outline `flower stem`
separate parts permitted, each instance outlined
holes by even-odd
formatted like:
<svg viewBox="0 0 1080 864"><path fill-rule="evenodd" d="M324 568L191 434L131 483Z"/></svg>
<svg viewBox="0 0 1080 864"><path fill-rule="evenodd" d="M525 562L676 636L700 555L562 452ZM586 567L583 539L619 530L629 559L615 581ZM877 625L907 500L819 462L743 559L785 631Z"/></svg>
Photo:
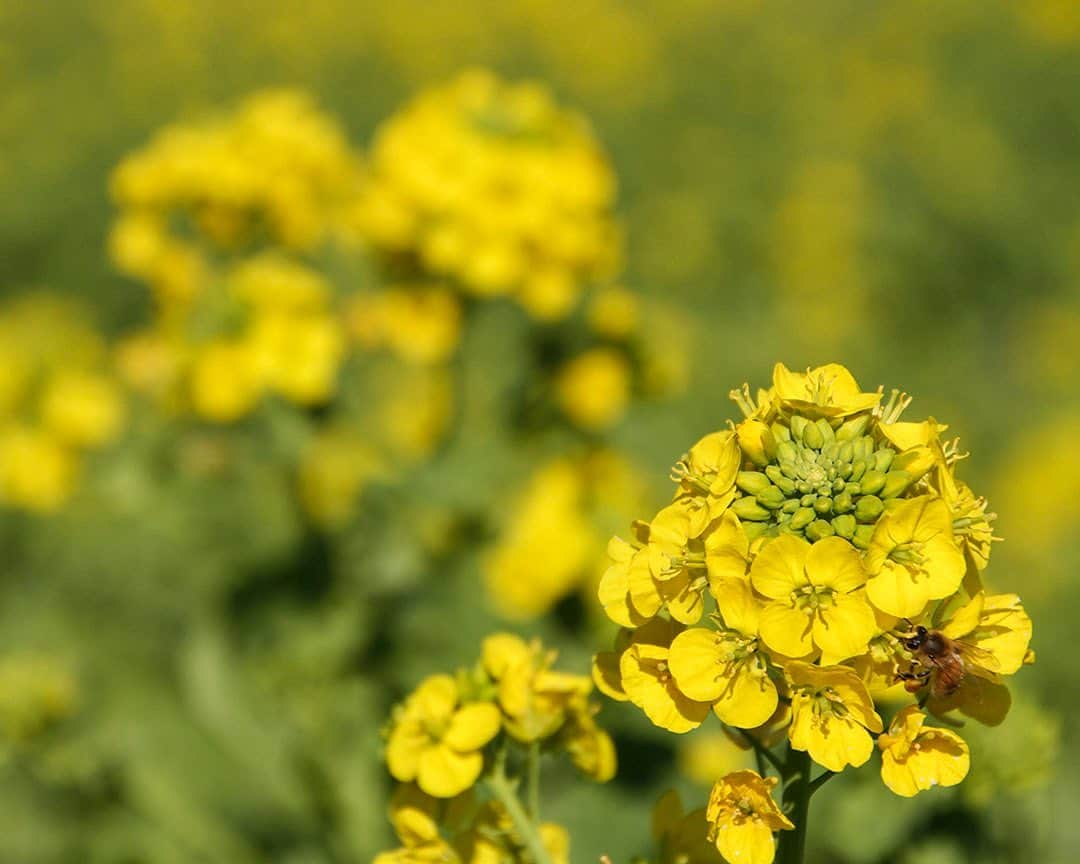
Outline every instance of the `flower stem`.
<svg viewBox="0 0 1080 864"><path fill-rule="evenodd" d="M770 749L761 744L752 734L747 731L742 729L737 729L744 739L750 744L754 751L758 764L758 773L764 775L763 762L767 762L782 776L784 776L785 766Z"/></svg>
<svg viewBox="0 0 1080 864"><path fill-rule="evenodd" d="M497 757L495 766L486 779L486 784L492 795L504 808L510 820L517 838L521 842L530 864L553 864L540 837L537 824L531 819L519 800L515 788L515 783L508 778L505 772L505 760Z"/></svg>
<svg viewBox="0 0 1080 864"><path fill-rule="evenodd" d="M540 758L540 746L539 741L534 741L529 744L527 753L526 772L527 795L526 804L529 817L534 823L539 824L540 810L540 795L539 790L540 770L539 766Z"/></svg>
<svg viewBox="0 0 1080 864"><path fill-rule="evenodd" d="M786 814L795 826L794 830L782 831L780 835L776 861L780 864L802 864L804 857L810 796L812 792L810 779L811 761L808 753L794 750L789 746L783 773L784 784L783 803Z"/></svg>

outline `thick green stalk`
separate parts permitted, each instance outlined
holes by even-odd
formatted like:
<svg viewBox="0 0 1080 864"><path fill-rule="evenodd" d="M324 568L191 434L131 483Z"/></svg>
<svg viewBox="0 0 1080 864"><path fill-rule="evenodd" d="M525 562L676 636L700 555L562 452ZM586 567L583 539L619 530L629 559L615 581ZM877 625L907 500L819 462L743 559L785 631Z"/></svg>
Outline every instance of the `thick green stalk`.
<svg viewBox="0 0 1080 864"><path fill-rule="evenodd" d="M783 774L784 783L783 798L783 806L786 814L795 826L794 830L780 832L776 860L777 864L803 864L804 858L810 796L812 792L810 779L811 761L808 753L794 750L789 746Z"/></svg>

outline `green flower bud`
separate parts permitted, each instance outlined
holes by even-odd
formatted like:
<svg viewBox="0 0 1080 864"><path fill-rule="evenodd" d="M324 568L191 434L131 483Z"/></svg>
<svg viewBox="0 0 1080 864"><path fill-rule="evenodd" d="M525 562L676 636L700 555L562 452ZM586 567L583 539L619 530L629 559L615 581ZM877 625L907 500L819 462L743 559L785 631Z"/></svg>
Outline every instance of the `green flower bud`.
<svg viewBox="0 0 1080 864"><path fill-rule="evenodd" d="M790 442L792 438L790 430L785 426L778 422L771 423L770 430L773 435L774 439L778 444L781 442Z"/></svg>
<svg viewBox="0 0 1080 864"><path fill-rule="evenodd" d="M805 417L796 415L791 417L790 424L790 429L794 440L803 441L804 432L809 422Z"/></svg>
<svg viewBox="0 0 1080 864"><path fill-rule="evenodd" d="M812 508L802 507L795 512L788 524L791 528L796 530L801 529L810 524L815 519L816 515Z"/></svg>
<svg viewBox="0 0 1080 864"><path fill-rule="evenodd" d="M831 512L833 503L831 498L822 496L817 498L813 505L815 511L818 513L823 515Z"/></svg>
<svg viewBox="0 0 1080 864"><path fill-rule="evenodd" d="M870 525L859 525L855 530L854 534L851 540L856 547L864 550L869 548L870 542L874 532L874 527Z"/></svg>
<svg viewBox="0 0 1080 864"><path fill-rule="evenodd" d="M881 472L874 470L870 470L863 475L860 481L860 489L863 494L868 495L876 494L883 488L885 481L885 475Z"/></svg>
<svg viewBox="0 0 1080 864"><path fill-rule="evenodd" d="M770 465L764 470L767 476L775 486L779 487L786 495L793 495L796 489L795 483L785 475L779 467L774 465Z"/></svg>
<svg viewBox="0 0 1080 864"><path fill-rule="evenodd" d="M834 463L838 460L840 445L834 442L828 442L822 447L819 462L826 461L830 463Z"/></svg>
<svg viewBox="0 0 1080 864"><path fill-rule="evenodd" d="M799 481L796 485L797 491L803 495L811 494L813 487L809 482L805 481Z"/></svg>
<svg viewBox="0 0 1080 864"><path fill-rule="evenodd" d="M893 498L903 493L910 485L914 478L908 472L901 470L891 470L886 476L886 480L880 494L882 498Z"/></svg>
<svg viewBox="0 0 1080 864"><path fill-rule="evenodd" d="M768 520L770 517L770 511L760 506L754 498L750 497L742 497L734 501L731 506L732 511L741 519L745 520L761 522Z"/></svg>
<svg viewBox="0 0 1080 864"><path fill-rule="evenodd" d="M846 420L836 431L835 435L838 440L846 442L856 439L863 435L869 425L871 418L869 414L863 414Z"/></svg>
<svg viewBox="0 0 1080 864"><path fill-rule="evenodd" d="M825 439L821 431L816 424L806 423L801 436L803 443L814 450L818 450L823 446Z"/></svg>
<svg viewBox="0 0 1080 864"><path fill-rule="evenodd" d="M874 452L873 465L874 469L884 473L888 472L889 468L893 461L896 452L889 448L884 448Z"/></svg>
<svg viewBox="0 0 1080 864"><path fill-rule="evenodd" d="M839 493L843 491L846 485L844 481L840 478L836 478L831 485L831 492Z"/></svg>
<svg viewBox="0 0 1080 864"><path fill-rule="evenodd" d="M855 482L847 482L843 490L851 496L855 496L861 494L861 489L859 484Z"/></svg>
<svg viewBox="0 0 1080 864"><path fill-rule="evenodd" d="M850 478L852 474L853 468L852 464L849 462L845 462L840 468L838 472L839 476L845 480Z"/></svg>
<svg viewBox="0 0 1080 864"><path fill-rule="evenodd" d="M772 487L770 480L766 474L753 471L739 471L736 476L736 486L741 490L751 495L756 495Z"/></svg>
<svg viewBox="0 0 1080 864"><path fill-rule="evenodd" d="M837 457L839 462L844 463L851 463L853 456L853 447L850 441L843 441L840 445Z"/></svg>
<svg viewBox="0 0 1080 864"><path fill-rule="evenodd" d="M858 482L865 472L867 467L866 462L859 458L852 463L852 469L849 480Z"/></svg>
<svg viewBox="0 0 1080 864"><path fill-rule="evenodd" d="M798 510L800 505L798 500L790 499L785 501L781 508L781 512L787 514L793 514Z"/></svg>
<svg viewBox="0 0 1080 864"><path fill-rule="evenodd" d="M758 493L755 497L759 504L764 507L771 510L779 509L785 502L785 497L782 491L776 487L770 485L768 488Z"/></svg>
<svg viewBox="0 0 1080 864"><path fill-rule="evenodd" d="M796 463L799 455L798 450L792 441L782 441L777 446L777 458L781 465L785 462Z"/></svg>
<svg viewBox="0 0 1080 864"><path fill-rule="evenodd" d="M817 496L813 492L808 494L804 495L800 498L800 504L805 507L812 507L816 500Z"/></svg>
<svg viewBox="0 0 1080 864"><path fill-rule="evenodd" d="M830 523L820 519L817 519L804 529L806 537L813 542L834 535L835 531Z"/></svg>
<svg viewBox="0 0 1080 864"><path fill-rule="evenodd" d="M831 524L838 535L850 540L853 536L857 526L855 518L849 514L836 516L831 520Z"/></svg>
<svg viewBox="0 0 1080 864"><path fill-rule="evenodd" d="M856 439L853 443L853 456L855 460L861 460L865 462L869 462L874 449L874 445L872 439L867 436Z"/></svg>
<svg viewBox="0 0 1080 864"><path fill-rule="evenodd" d="M846 491L842 491L833 498L833 508L836 513L848 513L854 505L852 496Z"/></svg>
<svg viewBox="0 0 1080 864"><path fill-rule="evenodd" d="M785 461L780 461L779 465L781 472L788 478L793 480L798 477L798 469L795 463L791 461L783 460Z"/></svg>
<svg viewBox="0 0 1080 864"><path fill-rule="evenodd" d="M814 424L818 429L826 446L833 444L836 440L835 432L829 422L824 418L819 418Z"/></svg>
<svg viewBox="0 0 1080 864"><path fill-rule="evenodd" d="M877 520L885 508L880 498L874 495L864 495L855 503L854 514L856 520L862 523L871 523Z"/></svg>

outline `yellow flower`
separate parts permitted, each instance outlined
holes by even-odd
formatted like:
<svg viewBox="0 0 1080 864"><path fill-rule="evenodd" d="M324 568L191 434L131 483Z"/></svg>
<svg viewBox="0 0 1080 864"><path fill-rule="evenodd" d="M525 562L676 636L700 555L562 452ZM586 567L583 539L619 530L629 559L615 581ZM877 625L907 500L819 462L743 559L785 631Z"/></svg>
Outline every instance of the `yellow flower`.
<svg viewBox="0 0 1080 864"><path fill-rule="evenodd" d="M865 685L851 669L838 666L820 667L793 660L784 667L790 684L792 705L792 722L788 733L792 749L808 752L815 762L834 772L842 771L846 765L860 766L868 760L873 750L873 740L870 734L882 732L882 721L874 710L873 702Z"/></svg>
<svg viewBox="0 0 1080 864"><path fill-rule="evenodd" d="M247 346L238 343L221 341L208 344L197 352L191 372L190 391L192 406L197 414L215 422L234 422L254 408L263 392L263 384L259 377L256 360Z"/></svg>
<svg viewBox="0 0 1080 864"><path fill-rule="evenodd" d="M772 796L772 791L777 783L776 778L763 778L753 770L741 770L729 774L715 784L709 798L706 815L711 837L725 861L749 864L771 864L775 856L774 831L793 830L795 826L781 811Z"/></svg>
<svg viewBox="0 0 1080 864"><path fill-rule="evenodd" d="M887 732L879 736L877 744L882 753L881 777L886 786L897 795L909 797L935 786L952 786L961 782L968 773L970 762L968 747L961 737L950 730L925 727L926 716L915 706L907 706L895 716Z"/></svg>
<svg viewBox="0 0 1080 864"><path fill-rule="evenodd" d="M707 435L697 442L673 468L673 476L679 483L678 496L704 495L710 499L710 517L718 516L729 504L734 494L734 485L742 460L742 456L735 433L729 430L721 430Z"/></svg>
<svg viewBox="0 0 1080 864"><path fill-rule="evenodd" d="M659 848L659 864L725 864L716 847L709 837L710 827L705 818L706 810L701 808L685 813L678 792L669 789L658 800L652 812L651 827L654 840Z"/></svg>
<svg viewBox="0 0 1080 864"><path fill-rule="evenodd" d="M953 538L952 515L943 499L921 496L901 502L886 512L877 523L864 559L865 567L870 576L866 586L867 595L871 603L883 612L900 617L914 618L920 615L929 601L949 596L959 588L965 572L964 557Z"/></svg>
<svg viewBox="0 0 1080 864"><path fill-rule="evenodd" d="M612 339L624 340L633 335L639 325L640 313L640 306L637 296L632 292L622 287L608 287L597 292L590 301L587 313L589 325L596 334Z"/></svg>
<svg viewBox="0 0 1080 864"><path fill-rule="evenodd" d="M652 574L647 546L649 538L649 524L642 522L635 522L633 528L636 534L634 543L615 537L611 538L607 548L612 564L605 570L598 587L598 597L606 613L611 620L625 627L639 626L657 614L663 605L661 590Z"/></svg>
<svg viewBox="0 0 1080 864"><path fill-rule="evenodd" d="M759 606L748 583L741 579L729 579L719 583L716 596L720 613L719 630L692 628L677 635L671 645L668 662L678 690L694 700L713 704L713 710L724 723L743 728L751 728L761 725L772 715L778 704L777 690L768 673L768 662L758 645Z"/></svg>
<svg viewBox="0 0 1080 864"><path fill-rule="evenodd" d="M425 364L442 363L450 357L460 341L461 311L459 302L448 289L435 285L400 286L380 293L356 295L350 303L347 318L353 335L365 348L372 349L384 346L406 361Z"/></svg>
<svg viewBox="0 0 1080 864"><path fill-rule="evenodd" d="M340 526L351 516L356 500L365 484L383 471L382 459L370 445L348 429L330 427L320 431L304 450L298 472L298 488L300 501L308 515L319 525L330 528Z"/></svg>
<svg viewBox="0 0 1080 864"><path fill-rule="evenodd" d="M120 391L113 381L103 375L72 370L58 373L51 378L43 395L40 409L43 423L63 441L75 447L97 447L117 436L124 419L124 405Z"/></svg>
<svg viewBox="0 0 1080 864"><path fill-rule="evenodd" d="M633 643L669 646L676 635L684 629L680 623L662 617L655 617L635 629L622 627L616 636L614 650L594 655L592 667L592 678L599 691L616 701L630 701L623 687L621 675L621 660L624 653Z"/></svg>
<svg viewBox="0 0 1080 864"><path fill-rule="evenodd" d="M560 734L560 744L566 750L575 766L585 775L596 782L607 782L614 777L617 769L617 758L614 743L610 735L598 726L594 718L599 708L581 698L570 702L567 721Z"/></svg>
<svg viewBox="0 0 1080 864"><path fill-rule="evenodd" d="M773 650L789 657L803 657L821 650L826 666L863 653L875 629L874 613L862 590L866 577L857 550L842 538L830 537L811 544L798 537L783 535L764 546L751 565L750 578L755 589L770 600L761 612L760 627L762 640Z"/></svg>
<svg viewBox="0 0 1080 864"><path fill-rule="evenodd" d="M0 429L0 502L43 513L57 511L70 497L76 489L80 467L78 454L49 433L18 426Z"/></svg>
<svg viewBox="0 0 1080 864"><path fill-rule="evenodd" d="M654 724L673 732L684 733L700 725L708 714L710 707L710 702L691 699L678 688L670 669L670 644L651 644L632 638L631 643L621 655L619 668L622 687L630 701L643 710Z"/></svg>
<svg viewBox="0 0 1080 864"><path fill-rule="evenodd" d="M881 398L881 392L863 393L852 375L843 365L829 364L811 369L804 373L792 372L781 362L774 367L773 380L774 395L785 408L808 417L842 418L877 407Z"/></svg>
<svg viewBox="0 0 1080 864"><path fill-rule="evenodd" d="M559 372L555 384L556 399L561 409L570 420L582 428L593 431L605 429L615 424L625 414L630 398L630 370L624 355L612 348L593 348L569 361Z"/></svg>
<svg viewBox="0 0 1080 864"><path fill-rule="evenodd" d="M496 682L499 704L506 717L506 729L513 737L526 742L536 741L557 733L574 711L580 712L583 700L592 690L592 680L588 677L561 672L551 669L557 655L555 651L545 651L539 642L528 643L513 634L501 633L486 637L482 646L482 663L488 675Z"/></svg>
<svg viewBox="0 0 1080 864"><path fill-rule="evenodd" d="M715 731L703 730L692 736L686 736L679 740L677 758L679 774L688 778L698 785L711 786L717 778L736 770L750 767L754 759L744 741L741 746L734 739L729 730Z"/></svg>
<svg viewBox="0 0 1080 864"><path fill-rule="evenodd" d="M498 734L502 719L497 707L489 703L460 704L458 689L452 676L436 675L425 679L401 707L390 734L386 754L389 771L396 779L405 782L415 780L423 791L435 797L448 798L458 794L474 784L483 769L482 748Z"/></svg>

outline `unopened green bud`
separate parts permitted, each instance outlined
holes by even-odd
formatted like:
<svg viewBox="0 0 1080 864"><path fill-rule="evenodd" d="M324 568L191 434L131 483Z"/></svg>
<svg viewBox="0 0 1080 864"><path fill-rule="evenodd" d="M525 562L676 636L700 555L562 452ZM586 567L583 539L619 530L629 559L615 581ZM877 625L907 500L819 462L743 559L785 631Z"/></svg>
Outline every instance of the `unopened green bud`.
<svg viewBox="0 0 1080 864"><path fill-rule="evenodd" d="M790 428L793 438L798 441L803 441L803 434L809 422L805 417L796 415L791 417L790 424Z"/></svg>
<svg viewBox="0 0 1080 864"><path fill-rule="evenodd" d="M866 462L859 458L852 463L852 470L849 478L851 481L858 482L865 472L867 467Z"/></svg>
<svg viewBox="0 0 1080 864"><path fill-rule="evenodd" d="M851 539L852 543L857 547L864 550L869 548L870 542L874 532L874 526L870 525L859 525L856 529Z"/></svg>
<svg viewBox="0 0 1080 864"><path fill-rule="evenodd" d="M823 515L832 512L832 498L821 496L823 497L818 497L813 506L816 512Z"/></svg>
<svg viewBox="0 0 1080 864"><path fill-rule="evenodd" d="M816 518L816 514L814 510L806 507L802 507L795 512L788 524L791 528L796 530L801 529L810 524Z"/></svg>
<svg viewBox="0 0 1080 864"><path fill-rule="evenodd" d="M830 523L820 519L817 519L804 529L806 537L813 542L835 535L834 529Z"/></svg>
<svg viewBox="0 0 1080 864"><path fill-rule="evenodd" d="M818 450L823 446L825 439L822 433L816 424L807 423L803 430L801 438L804 444L813 449Z"/></svg>
<svg viewBox="0 0 1080 864"><path fill-rule="evenodd" d="M783 474L790 479L794 480L798 475L798 470L794 462L785 460L779 462L780 469Z"/></svg>
<svg viewBox="0 0 1080 864"><path fill-rule="evenodd" d="M874 495L864 495L855 503L854 514L856 520L862 523L868 523L876 521L885 508L880 498Z"/></svg>
<svg viewBox="0 0 1080 864"><path fill-rule="evenodd" d="M838 472L839 476L844 479L850 478L853 470L851 462L844 462L841 466Z"/></svg>
<svg viewBox="0 0 1080 864"><path fill-rule="evenodd" d="M751 542L766 534L768 530L768 526L759 522L747 522L741 526L747 538Z"/></svg>
<svg viewBox="0 0 1080 864"><path fill-rule="evenodd" d="M882 448L875 452L873 456L873 466L875 470L882 472L887 472L894 459L895 453L891 448Z"/></svg>
<svg viewBox="0 0 1080 864"><path fill-rule="evenodd" d="M902 470L891 470L886 476L885 483L879 495L883 498L893 498L903 493L910 485L913 480L912 474Z"/></svg>
<svg viewBox="0 0 1080 864"><path fill-rule="evenodd" d="M751 495L757 495L772 486L770 480L766 474L754 471L739 471L736 476L736 486L741 490Z"/></svg>
<svg viewBox="0 0 1080 864"><path fill-rule="evenodd" d="M861 489L859 483L855 482L847 482L843 490L851 496L855 496L861 494Z"/></svg>
<svg viewBox="0 0 1080 864"><path fill-rule="evenodd" d="M846 485L844 481L839 478L835 478L831 485L831 490L835 493L839 493L844 490Z"/></svg>
<svg viewBox="0 0 1080 864"><path fill-rule="evenodd" d="M852 497L847 491L842 491L833 498L833 509L838 513L848 513L854 505Z"/></svg>
<svg viewBox="0 0 1080 864"><path fill-rule="evenodd" d="M795 445L790 441L783 441L777 444L777 458L781 465L785 462L795 463L798 458L798 451Z"/></svg>
<svg viewBox="0 0 1080 864"><path fill-rule="evenodd" d="M817 499L817 495L813 493L808 494L804 495L800 498L800 504L805 507L812 507Z"/></svg>
<svg viewBox="0 0 1080 864"><path fill-rule="evenodd" d="M741 519L745 520L761 522L766 521L770 518L770 511L759 505L755 499L751 497L742 497L734 501L731 506L731 510Z"/></svg>
<svg viewBox="0 0 1080 864"><path fill-rule="evenodd" d="M843 441L840 445L837 457L839 462L848 463L852 461L853 455L853 447L850 441Z"/></svg>
<svg viewBox="0 0 1080 864"><path fill-rule="evenodd" d="M790 442L792 437L789 428L778 422L771 423L770 429L776 442L778 443L786 441Z"/></svg>
<svg viewBox="0 0 1080 864"><path fill-rule="evenodd" d="M829 422L824 418L819 418L814 424L818 429L826 445L830 444L836 441L835 433Z"/></svg>
<svg viewBox="0 0 1080 864"><path fill-rule="evenodd" d="M864 436L853 441L853 455L854 459L869 462L874 449L874 445L872 439L868 436Z"/></svg>
<svg viewBox="0 0 1080 864"><path fill-rule="evenodd" d="M860 481L860 490L865 495L877 494L883 488L885 481L885 476L882 472L874 470L870 470L863 475Z"/></svg>
<svg viewBox="0 0 1080 864"><path fill-rule="evenodd" d="M844 442L851 441L862 436L868 427L871 418L867 413L859 416L851 418L846 421L837 429L835 434L837 439Z"/></svg>
<svg viewBox="0 0 1080 864"><path fill-rule="evenodd" d="M800 505L797 500L790 499L785 501L781 508L781 512L787 514L793 514L798 510Z"/></svg>
<svg viewBox="0 0 1080 864"><path fill-rule="evenodd" d="M783 493L779 488L771 485L766 489L756 494L756 499L760 505L768 509L773 510L779 509L784 503L786 499Z"/></svg>
<svg viewBox="0 0 1080 864"><path fill-rule="evenodd" d="M830 522L837 535L851 540L857 527L856 519L849 514L835 516Z"/></svg>
<svg viewBox="0 0 1080 864"><path fill-rule="evenodd" d="M813 487L809 482L805 481L800 481L796 483L796 488L798 492L804 495L811 494Z"/></svg>
<svg viewBox="0 0 1080 864"><path fill-rule="evenodd" d="M780 488L786 495L790 495L794 494L796 488L794 482L786 476L778 466L770 465L764 471L773 484Z"/></svg>
<svg viewBox="0 0 1080 864"><path fill-rule="evenodd" d="M827 441L821 449L821 459L827 460L831 463L834 463L838 460L840 445L833 441Z"/></svg>

